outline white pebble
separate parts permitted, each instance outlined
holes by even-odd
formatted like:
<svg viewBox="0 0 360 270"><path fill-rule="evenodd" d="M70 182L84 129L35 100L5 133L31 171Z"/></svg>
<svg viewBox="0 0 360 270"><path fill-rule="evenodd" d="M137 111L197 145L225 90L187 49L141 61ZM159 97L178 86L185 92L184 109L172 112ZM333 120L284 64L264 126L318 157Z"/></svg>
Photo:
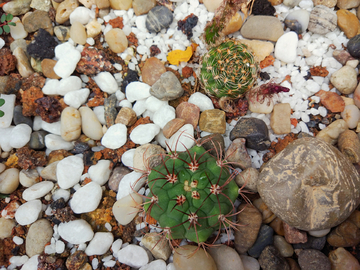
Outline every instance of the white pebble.
<svg viewBox="0 0 360 270"><path fill-rule="evenodd" d="M146 108L146 100L144 99L140 100L137 100L134 104L132 109L133 109L138 117L145 112Z"/></svg>
<svg viewBox="0 0 360 270"><path fill-rule="evenodd" d="M111 248L114 254L118 252L121 248L123 243L123 240L120 238L118 239L112 243L112 244Z"/></svg>
<svg viewBox="0 0 360 270"><path fill-rule="evenodd" d="M168 105L168 101L164 101L160 100L153 96L151 96L146 99L146 104L145 102L146 109L152 112L156 112L158 110L162 107Z"/></svg>
<svg viewBox="0 0 360 270"><path fill-rule="evenodd" d="M275 47L275 51L274 53L276 58L286 63L294 63L297 55L298 35L294 32L291 31L282 35L277 41Z"/></svg>
<svg viewBox="0 0 360 270"><path fill-rule="evenodd" d="M125 99L125 95L121 90L117 90L115 93L117 100L120 101L124 99Z"/></svg>
<svg viewBox="0 0 360 270"><path fill-rule="evenodd" d="M16 40L17 39L22 39L26 38L28 34L24 28L24 26L21 21L18 17L13 17L12 22L16 23L16 26L11 26L10 24L10 34L12 38Z"/></svg>
<svg viewBox="0 0 360 270"><path fill-rule="evenodd" d="M74 193L72 198L70 201L70 205L73 212L77 214L86 213L93 211L97 208L101 200L102 196L102 190L101 186L97 183L93 181L80 188Z"/></svg>
<svg viewBox="0 0 360 270"><path fill-rule="evenodd" d="M124 153L121 157L121 161L123 164L124 165L130 168L133 168L134 166L133 161L134 155L136 150L134 149L130 149L125 152Z"/></svg>
<svg viewBox="0 0 360 270"><path fill-rule="evenodd" d="M141 173L133 171L134 172L129 173L125 175L124 176L119 183L118 191L117 196L117 200L119 200L125 197L134 192L137 192L142 186L145 182L146 181L146 177Z"/></svg>
<svg viewBox="0 0 360 270"><path fill-rule="evenodd" d="M132 106L131 102L126 99L123 100L122 99L119 103L120 108L121 107L125 107L132 108Z"/></svg>
<svg viewBox="0 0 360 270"><path fill-rule="evenodd" d="M38 267L38 259L39 255L35 255L31 257L28 261L24 263L21 269L22 270L36 270L38 269L37 265Z"/></svg>
<svg viewBox="0 0 360 270"><path fill-rule="evenodd" d="M167 269L167 265L166 265L165 261L164 261L160 259L153 261L146 265L142 266L139 270L165 270Z"/></svg>
<svg viewBox="0 0 360 270"><path fill-rule="evenodd" d="M33 200L23 204L19 207L15 213L15 219L19 224L23 226L31 224L37 220L42 210L42 204L40 200Z"/></svg>
<svg viewBox="0 0 360 270"><path fill-rule="evenodd" d="M199 92L196 92L190 96L188 102L196 105L199 107L201 112L207 110L214 109L214 106L210 98L207 96Z"/></svg>
<svg viewBox="0 0 360 270"><path fill-rule="evenodd" d="M130 138L134 143L139 144L145 144L151 142L154 138L159 132L160 131L160 127L158 125L149 123L150 124L143 124L138 126L134 128L130 134Z"/></svg>
<svg viewBox="0 0 360 270"><path fill-rule="evenodd" d="M81 57L81 53L76 49L74 47L71 43L67 42L56 46L55 49L55 55L58 60L53 69L56 74L60 77L62 78L66 78L68 77L74 72L75 68Z"/></svg>
<svg viewBox="0 0 360 270"><path fill-rule="evenodd" d="M344 119L347 124L349 129L353 129L356 128L360 118L360 112L359 108L355 105L351 104L352 105L347 105L341 113L341 117Z"/></svg>
<svg viewBox="0 0 360 270"><path fill-rule="evenodd" d="M112 245L114 238L113 234L109 232L97 232L92 239L85 250L85 252L88 256L97 255L102 255L106 253Z"/></svg>
<svg viewBox="0 0 360 270"><path fill-rule="evenodd" d="M163 106L158 110L154 113L153 120L153 122L157 125L162 129L169 121L174 119L176 116L174 107L173 107L169 105L164 105L166 106Z"/></svg>
<svg viewBox="0 0 360 270"><path fill-rule="evenodd" d="M100 160L97 162L98 163L89 167L88 173L91 180L99 184L99 185L103 185L108 181L111 171L111 169L109 168L111 164L111 161L109 160Z"/></svg>
<svg viewBox="0 0 360 270"><path fill-rule="evenodd" d="M60 254L64 252L65 248L65 243L63 241L59 240L57 242L56 240L55 248L55 252L58 254Z"/></svg>
<svg viewBox="0 0 360 270"><path fill-rule="evenodd" d="M17 245L22 245L24 241L24 239L20 237L16 236L13 237L13 242Z"/></svg>
<svg viewBox="0 0 360 270"><path fill-rule="evenodd" d="M76 21L77 21L84 25L88 23L94 16L93 11L83 6L79 6L81 7L77 7L75 10L74 9L70 15L69 20L70 18L70 24L72 24Z"/></svg>
<svg viewBox="0 0 360 270"><path fill-rule="evenodd" d="M2 49L5 44L5 42L1 37L0 39L0 49Z"/></svg>
<svg viewBox="0 0 360 270"><path fill-rule="evenodd" d="M47 95L61 95L63 96L68 93L77 90L81 89L82 85L82 82L80 78L76 76L72 76L59 80L55 79L51 79L47 80L43 88L42 87L42 92Z"/></svg>
<svg viewBox="0 0 360 270"><path fill-rule="evenodd" d="M113 206L113 214L118 223L122 225L126 225L130 223L135 217L139 211L139 206L142 202L143 201L141 196L135 193L126 196L119 200L117 200Z"/></svg>
<svg viewBox="0 0 360 270"><path fill-rule="evenodd" d="M127 127L123 124L115 124L111 126L110 126L104 135L101 140L101 144L106 147L111 149L115 149L119 148L125 144L127 140Z"/></svg>
<svg viewBox="0 0 360 270"><path fill-rule="evenodd" d="M26 145L30 140L32 130L30 126L26 124L17 124L12 130L10 134L10 140L9 142L11 147L16 148L20 148Z"/></svg>
<svg viewBox="0 0 360 270"><path fill-rule="evenodd" d="M125 264L131 266L129 267L139 268L145 265L149 262L149 258L147 253L144 248L141 247L137 245L135 245L131 244L127 246L118 251L117 256L118 261Z"/></svg>
<svg viewBox="0 0 360 270"><path fill-rule="evenodd" d="M116 81L112 74L109 72L100 72L100 73L96 75L93 79L94 79L96 83L102 91L107 93L112 94L114 93L118 90L118 86Z"/></svg>
<svg viewBox="0 0 360 270"><path fill-rule="evenodd" d="M75 156L70 156L63 159L57 164L56 173L58 184L62 189L67 189L72 187L78 183L79 183L80 179L81 176L84 169L84 164L82 158Z"/></svg>
<svg viewBox="0 0 360 270"><path fill-rule="evenodd" d="M186 124L180 128L176 133L172 135L170 139L166 139L167 145L166 147L167 151L185 151L190 148L195 144L194 133L194 129L192 124Z"/></svg>
<svg viewBox="0 0 360 270"><path fill-rule="evenodd" d="M57 135L61 135L61 121L53 122L54 123L49 123L45 121L42 121L41 124L41 129L42 129L49 132L50 133Z"/></svg>
<svg viewBox="0 0 360 270"><path fill-rule="evenodd" d="M94 108L93 111L101 124L104 125L106 125L105 116L105 111L104 106L98 106Z"/></svg>
<svg viewBox="0 0 360 270"><path fill-rule="evenodd" d="M321 106L318 108L319 114L323 117L325 117L327 114L327 109L325 107Z"/></svg>
<svg viewBox="0 0 360 270"><path fill-rule="evenodd" d="M93 269L97 269L98 267L98 263L99 263L97 258L94 258L91 263L92 263L92 267Z"/></svg>
<svg viewBox="0 0 360 270"><path fill-rule="evenodd" d="M43 181L38 183L37 183L26 189L24 191L22 194L22 198L27 201L29 201L40 198L44 196L49 192L51 191L54 186L54 183L50 181Z"/></svg>
<svg viewBox="0 0 360 270"><path fill-rule="evenodd" d="M91 227L85 220L79 219L78 220L70 221L66 223L60 223L58 227L58 232L60 236L61 237L66 241L72 244L81 244L91 240L93 238L94 234L94 233Z"/></svg>
<svg viewBox="0 0 360 270"><path fill-rule="evenodd" d="M15 103L15 98L17 97L13 94L8 95L4 94L0 94L2 100L3 98L5 102L1 107L1 109L4 113L4 116L0 117L0 128L6 128L10 127L12 121Z"/></svg>
<svg viewBox="0 0 360 270"><path fill-rule="evenodd" d="M151 96L150 91L150 87L149 85L142 82L139 82L135 81L137 82L132 82L127 85L125 91L126 97L129 102L133 102L137 100L145 99Z"/></svg>
<svg viewBox="0 0 360 270"><path fill-rule="evenodd" d="M45 143L46 147L51 151L64 149L62 150L72 150L74 147L72 143L70 142L68 142L61 138L61 136L53 134L49 134L45 136Z"/></svg>
<svg viewBox="0 0 360 270"><path fill-rule="evenodd" d="M90 93L90 90L86 88L84 88L82 89L69 92L64 95L64 100L65 104L77 109L78 108L87 101L88 97Z"/></svg>

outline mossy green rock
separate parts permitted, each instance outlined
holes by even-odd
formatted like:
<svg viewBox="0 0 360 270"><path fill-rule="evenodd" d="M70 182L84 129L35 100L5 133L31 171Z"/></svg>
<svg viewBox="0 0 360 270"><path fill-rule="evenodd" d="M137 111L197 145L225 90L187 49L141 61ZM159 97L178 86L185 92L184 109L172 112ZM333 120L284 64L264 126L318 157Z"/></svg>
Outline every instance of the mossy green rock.
<svg viewBox="0 0 360 270"><path fill-rule="evenodd" d="M266 204L275 215L291 226L307 231L316 230L321 230L331 228L343 222L360 203L360 177L354 166L350 162L340 151L331 145L317 138L308 137L299 139L291 143L286 148L271 159L263 168L259 176L258 189L260 195Z"/></svg>

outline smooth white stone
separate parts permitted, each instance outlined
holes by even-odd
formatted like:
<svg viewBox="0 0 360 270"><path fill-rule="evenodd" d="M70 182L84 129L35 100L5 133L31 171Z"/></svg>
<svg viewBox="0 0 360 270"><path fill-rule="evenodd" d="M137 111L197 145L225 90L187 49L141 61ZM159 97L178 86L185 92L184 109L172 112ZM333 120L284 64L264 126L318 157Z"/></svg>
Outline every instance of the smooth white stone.
<svg viewBox="0 0 360 270"><path fill-rule="evenodd" d="M292 12L287 15L286 20L297 20L298 23L301 24L302 29L302 33L306 31L309 23L310 15L308 11L304 9L300 9Z"/></svg>
<svg viewBox="0 0 360 270"><path fill-rule="evenodd" d="M30 140L32 130L31 127L26 124L18 124L20 125L16 125L12 130L10 134L10 140L9 142L11 147L16 148L20 148L26 145Z"/></svg>
<svg viewBox="0 0 360 270"><path fill-rule="evenodd" d="M136 193L132 193L132 194L126 196L119 200L117 200L113 206L113 214L118 223L122 225L126 225L130 223L135 217L139 211L139 206L143 201L141 196Z"/></svg>
<svg viewBox="0 0 360 270"><path fill-rule="evenodd" d="M77 109L78 108L87 101L88 97L90 93L90 90L86 88L84 88L82 89L73 91L68 93L64 95L64 100L65 104Z"/></svg>
<svg viewBox="0 0 360 270"><path fill-rule="evenodd" d="M93 107L93 111L97 117L99 121L102 125L106 125L105 115L105 111L104 106L98 106L94 108Z"/></svg>
<svg viewBox="0 0 360 270"><path fill-rule="evenodd" d="M127 85L125 91L126 97L128 101L133 102L137 100L145 99L151 96L150 91L150 87L149 85L142 82L135 81L137 82L132 82Z"/></svg>
<svg viewBox="0 0 360 270"><path fill-rule="evenodd" d="M76 49L74 47L71 43L68 42L57 45L55 48L55 57L58 58L58 62L55 65L53 69L54 71L59 77L64 78L70 77L70 75L74 72L75 68L81 57L81 53Z"/></svg>
<svg viewBox="0 0 360 270"><path fill-rule="evenodd" d="M124 153L121 157L121 162L126 166L130 168L131 168L135 167L133 165L133 161L134 155L136 150L134 149L130 149L125 152Z"/></svg>
<svg viewBox="0 0 360 270"><path fill-rule="evenodd" d="M71 150L74 148L73 144L62 139L61 136L53 134L49 134L45 136L45 143L46 147L51 151L64 149L62 150Z"/></svg>
<svg viewBox="0 0 360 270"><path fill-rule="evenodd" d="M125 107L132 108L132 106L131 102L125 99L125 100L120 101L119 103L119 107Z"/></svg>
<svg viewBox="0 0 360 270"><path fill-rule="evenodd" d="M1 94L0 97L2 100L3 98L5 102L0 108L0 110L4 112L4 116L0 117L0 128L6 128L10 127L12 121L15 103L16 96L13 94L8 95L4 94Z"/></svg>
<svg viewBox="0 0 360 270"><path fill-rule="evenodd" d="M174 107L173 107L169 105L164 105L166 106L163 106L158 110L154 113L153 120L154 123L158 125L161 129L171 120L173 120L176 116Z"/></svg>
<svg viewBox="0 0 360 270"><path fill-rule="evenodd" d="M61 122L59 121L51 123L45 122L47 121L42 121L41 124L41 129L42 129L49 132L50 133L57 135L61 135Z"/></svg>
<svg viewBox="0 0 360 270"><path fill-rule="evenodd" d="M11 126L7 128L0 128L0 135L1 133L0 140L0 145L2 150L5 151L11 151L13 149L10 144L10 136L11 132L14 127L15 126Z"/></svg>
<svg viewBox="0 0 360 270"><path fill-rule="evenodd" d="M158 110L162 107L168 105L168 101L164 101L160 100L153 96L151 96L147 98L145 103L146 109L152 112L156 112Z"/></svg>
<svg viewBox="0 0 360 270"><path fill-rule="evenodd" d="M350 104L351 105L346 105L343 111L342 113L341 111L341 116L345 121L350 129L352 129L356 128L360 118L360 111L358 107L356 105Z"/></svg>
<svg viewBox="0 0 360 270"><path fill-rule="evenodd" d="M30 187L35 184L39 181L39 174L37 170L36 169L32 169L24 170L24 169L20 171L19 176L19 180L21 185L25 187ZM0 172L1 174L1 170L0 168ZM0 165L1 167L1 163ZM47 179L46 177L45 179Z"/></svg>
<svg viewBox="0 0 360 270"><path fill-rule="evenodd" d="M291 63L295 62L297 55L298 35L294 32L291 31L282 35L276 42L274 54L277 59L286 63Z"/></svg>
<svg viewBox="0 0 360 270"><path fill-rule="evenodd" d="M0 193L6 194L10 194L16 190L19 185L19 170L16 168L9 168L5 170L0 174Z"/></svg>
<svg viewBox="0 0 360 270"><path fill-rule="evenodd" d="M195 143L194 135L194 130L193 125L189 124L186 124L180 128L177 132L170 137L170 139L166 139L167 144L166 147L167 151L186 151L186 150L191 148Z"/></svg>
<svg viewBox="0 0 360 270"><path fill-rule="evenodd" d="M331 228L322 230L314 231L308 231L309 235L316 237L322 237L326 235L330 232L331 229L329 229Z"/></svg>
<svg viewBox="0 0 360 270"><path fill-rule="evenodd" d="M146 108L145 102L147 101L144 99L140 100L137 100L134 104L132 108L135 112L138 117L145 112Z"/></svg>
<svg viewBox="0 0 360 270"><path fill-rule="evenodd" d="M18 17L12 17L14 18L10 21L16 23L16 26L13 26L9 25L10 29L10 33L11 37L15 40L18 39L22 39L26 38L28 34L26 30L25 31L24 26Z"/></svg>
<svg viewBox="0 0 360 270"><path fill-rule="evenodd" d="M118 251L117 256L118 261L125 264L131 266L129 267L139 268L145 265L149 262L149 257L145 249L137 245L130 244Z"/></svg>
<svg viewBox="0 0 360 270"><path fill-rule="evenodd" d="M93 181L99 184L100 185L104 185L108 180L110 176L111 172L110 165L111 165L111 161L109 160L99 160L96 164L89 167L88 173L92 181Z"/></svg>
<svg viewBox="0 0 360 270"><path fill-rule="evenodd" d="M37 183L26 189L24 191L22 194L22 198L27 201L35 200L44 196L51 191L54 186L54 183L50 181L43 181L38 183Z"/></svg>
<svg viewBox="0 0 360 270"><path fill-rule="evenodd" d="M108 232L97 232L92 239L85 250L85 252L88 256L97 255L102 255L106 253L109 249L114 241L114 237L112 233Z"/></svg>
<svg viewBox="0 0 360 270"><path fill-rule="evenodd" d="M68 156L60 161L57 165L56 174L58 181L58 185L63 189L67 189L72 187L78 183L79 183L80 179L81 176L84 169L84 165L83 161L80 157L74 156Z"/></svg>
<svg viewBox="0 0 360 270"><path fill-rule="evenodd" d="M153 261L146 265L142 266L139 270L165 270L167 269L167 265L166 265L165 261L164 261L160 259Z"/></svg>
<svg viewBox="0 0 360 270"><path fill-rule="evenodd" d="M69 200L70 196L70 191L68 190L62 189L60 188L56 190L53 195L52 198L54 201L59 200L57 199L63 198L66 203Z"/></svg>
<svg viewBox="0 0 360 270"><path fill-rule="evenodd" d="M4 172L6 168L6 165L2 163L0 163L0 173Z"/></svg>
<svg viewBox="0 0 360 270"><path fill-rule="evenodd" d="M190 96L188 102L196 105L199 107L201 112L207 110L214 109L214 106L210 98L204 94L203 94L199 92L196 92Z"/></svg>
<svg viewBox="0 0 360 270"><path fill-rule="evenodd" d="M79 6L71 13L69 18L70 20L70 24L72 24L76 21L77 21L84 25L91 21L95 15L93 11L83 6Z"/></svg>
<svg viewBox="0 0 360 270"><path fill-rule="evenodd" d="M56 242L55 247L56 253L60 254L64 252L65 248L65 243L63 241L59 240L57 241Z"/></svg>
<svg viewBox="0 0 360 270"><path fill-rule="evenodd" d="M93 79L94 79L96 83L102 91L107 93L111 94L115 93L118 89L118 85L115 79L111 73L109 72L100 72L100 73L96 75Z"/></svg>
<svg viewBox="0 0 360 270"><path fill-rule="evenodd" d="M81 115L82 123L82 130L85 135L90 138L94 140L98 140L102 138L103 134L102 126L101 125L94 112L88 107L82 107L78 109Z"/></svg>
<svg viewBox="0 0 360 270"><path fill-rule="evenodd" d="M1 37L0 40L0 49L2 49L4 47L5 43L5 42Z"/></svg>
<svg viewBox="0 0 360 270"><path fill-rule="evenodd" d="M93 211L97 208L101 200L102 196L102 189L100 185L99 184L92 181L84 186L80 188L74 193L72 198L70 201L70 205L73 212L77 214L86 213Z"/></svg>
<svg viewBox="0 0 360 270"><path fill-rule="evenodd" d="M160 127L158 125L149 123L150 124L143 124L136 127L133 130L130 134L130 138L134 143L139 144L145 144L151 142L154 138L160 131Z"/></svg>
<svg viewBox="0 0 360 270"><path fill-rule="evenodd" d="M20 206L15 213L15 219L19 224L23 226L31 224L37 220L42 210L42 204L40 200L33 200L25 203Z"/></svg>
<svg viewBox="0 0 360 270"><path fill-rule="evenodd" d="M33 122L33 129L34 131L38 131L41 130L41 125L43 121L40 116L35 116Z"/></svg>
<svg viewBox="0 0 360 270"><path fill-rule="evenodd" d="M146 176L141 173L133 171L134 172L129 173L125 175L124 176L119 183L118 191L117 196L117 200L119 200L125 197L134 192L136 192L145 184L146 180Z"/></svg>
<svg viewBox="0 0 360 270"><path fill-rule="evenodd" d="M101 140L101 144L106 147L111 149L115 149L119 148L125 144L127 140L127 127L123 124L115 124L109 127Z"/></svg>
<svg viewBox="0 0 360 270"><path fill-rule="evenodd" d="M124 99L125 99L125 95L121 90L117 90L115 93L117 100L120 101Z"/></svg>
<svg viewBox="0 0 360 270"><path fill-rule="evenodd" d="M33 256L24 264L23 265L21 268L21 270L37 270L38 268L38 259L39 255L35 255Z"/></svg>
<svg viewBox="0 0 360 270"><path fill-rule="evenodd" d="M66 241L72 244L81 244L91 240L93 238L94 234L94 233L91 227L85 220L79 219L80 220L76 220L65 223L60 223L58 227L58 232L61 238L62 238Z"/></svg>
<svg viewBox="0 0 360 270"><path fill-rule="evenodd" d="M113 254L117 253L121 248L123 243L123 241L120 237L119 239L115 240L112 244L111 248L113 252Z"/></svg>
<svg viewBox="0 0 360 270"><path fill-rule="evenodd" d="M76 109L72 107L66 107L61 113L61 124L60 128L61 136L64 140L68 141L72 141L77 139L80 137L81 133L81 117L80 112Z"/></svg>
<svg viewBox="0 0 360 270"><path fill-rule="evenodd" d="M47 95L61 95L63 96L70 92L75 91L81 89L82 85L82 82L80 78L76 76L72 76L59 80L55 79L51 79L47 80L43 88L42 89L43 93Z"/></svg>

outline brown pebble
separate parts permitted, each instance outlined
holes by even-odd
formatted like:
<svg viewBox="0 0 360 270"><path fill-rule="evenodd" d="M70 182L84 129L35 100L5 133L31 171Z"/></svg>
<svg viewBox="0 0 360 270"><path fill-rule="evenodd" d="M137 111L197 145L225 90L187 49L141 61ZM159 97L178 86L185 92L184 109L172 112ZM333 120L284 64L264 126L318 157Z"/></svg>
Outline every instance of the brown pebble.
<svg viewBox="0 0 360 270"><path fill-rule="evenodd" d="M66 263L66 265L67 269L71 270L75 270L79 269L86 263L88 259L86 254L85 252L81 250L77 250L67 258Z"/></svg>
<svg viewBox="0 0 360 270"><path fill-rule="evenodd" d="M142 79L144 83L146 83L151 86L157 81L159 80L161 75L166 72L166 69L164 65L159 59L155 57L151 57L146 60L144 65L142 69Z"/></svg>
<svg viewBox="0 0 360 270"><path fill-rule="evenodd" d="M195 130L198 124L200 112L200 108L196 105L191 103L185 102L181 102L176 108L176 117L179 118L183 119L185 120L185 124L191 124Z"/></svg>
<svg viewBox="0 0 360 270"><path fill-rule="evenodd" d="M42 71L44 76L51 79L59 79L62 77L60 77L55 73L53 69L57 62L56 60L50 59L44 59L41 61L41 65Z"/></svg>
<svg viewBox="0 0 360 270"><path fill-rule="evenodd" d="M184 119L176 118L171 120L164 126L163 131L163 135L168 139L175 133L184 125L185 125L185 121Z"/></svg>
<svg viewBox="0 0 360 270"><path fill-rule="evenodd" d="M119 112L116 117L115 122L117 124L123 124L127 126L131 126L137 121L137 117L136 112L132 109L127 107L123 107Z"/></svg>
<svg viewBox="0 0 360 270"><path fill-rule="evenodd" d="M354 131L350 130L345 130L347 131L342 132L339 137L338 140L338 147L341 152L353 163L359 163L360 161L360 141L357 135Z"/></svg>
<svg viewBox="0 0 360 270"><path fill-rule="evenodd" d="M341 112L343 111L345 107L345 103L341 96L334 92L324 91L325 90L321 90L314 95L320 97L321 102L326 108L332 112Z"/></svg>

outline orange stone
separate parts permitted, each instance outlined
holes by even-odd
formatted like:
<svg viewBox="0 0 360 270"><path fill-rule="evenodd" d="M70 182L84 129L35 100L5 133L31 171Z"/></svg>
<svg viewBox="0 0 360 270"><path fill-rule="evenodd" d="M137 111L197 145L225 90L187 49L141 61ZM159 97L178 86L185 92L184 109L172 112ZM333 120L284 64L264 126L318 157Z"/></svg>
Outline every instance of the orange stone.
<svg viewBox="0 0 360 270"><path fill-rule="evenodd" d="M321 102L326 108L332 112L341 112L343 111L345 107L345 103L341 96L334 92L330 92L322 90L321 90L315 94L316 96L320 97Z"/></svg>
<svg viewBox="0 0 360 270"><path fill-rule="evenodd" d="M55 73L53 69L57 62L56 60L48 59L44 59L41 61L41 65L42 71L44 76L51 79L59 79L62 77L60 77Z"/></svg>
<svg viewBox="0 0 360 270"><path fill-rule="evenodd" d="M337 22L338 26L345 34L349 39L357 35L359 27L359 21L356 15L349 11L344 9L341 9L336 12L337 18Z"/></svg>
<svg viewBox="0 0 360 270"><path fill-rule="evenodd" d="M166 69L164 65L159 59L155 57L151 57L146 60L144 65L142 69L142 78L143 82L151 86L152 85L157 81L159 80L161 75L166 72Z"/></svg>

